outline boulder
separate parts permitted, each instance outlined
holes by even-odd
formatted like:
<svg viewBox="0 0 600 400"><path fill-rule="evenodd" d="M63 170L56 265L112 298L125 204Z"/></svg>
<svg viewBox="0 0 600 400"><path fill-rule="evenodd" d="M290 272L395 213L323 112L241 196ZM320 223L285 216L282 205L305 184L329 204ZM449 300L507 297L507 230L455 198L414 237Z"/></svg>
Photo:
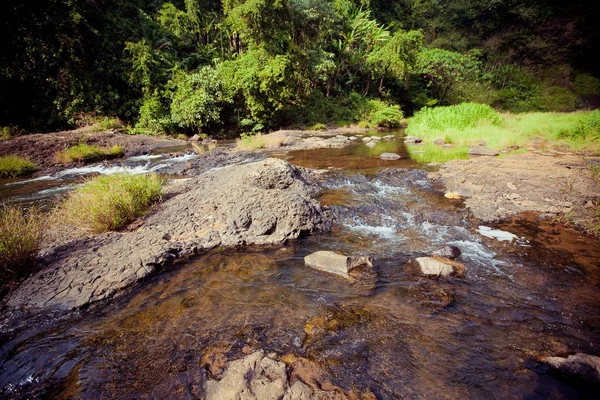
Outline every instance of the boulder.
<svg viewBox="0 0 600 400"><path fill-rule="evenodd" d="M373 141L369 141L371 142L366 143L367 146L372 148L373 147L377 146L375 145L377 144Z"/></svg>
<svg viewBox="0 0 600 400"><path fill-rule="evenodd" d="M567 358L559 357L548 357L543 360L545 362L551 367L566 376L600 384L600 357L581 353L576 353L578 354L568 356Z"/></svg>
<svg viewBox="0 0 600 400"><path fill-rule="evenodd" d="M402 158L401 156L395 153L384 153L380 155L379 158L383 160L397 160Z"/></svg>
<svg viewBox="0 0 600 400"><path fill-rule="evenodd" d="M434 256L447 258L451 260L453 260L457 258L461 255L461 251L458 247L451 245L446 245L442 247L433 251L432 254Z"/></svg>
<svg viewBox="0 0 600 400"><path fill-rule="evenodd" d="M372 136L372 140L377 141L381 140L383 139L379 136Z"/></svg>
<svg viewBox="0 0 600 400"><path fill-rule="evenodd" d="M19 309L56 307L63 309L77 308L113 295L164 266L172 264L175 260L187 257L217 246L230 246L280 244L306 233L325 228L329 223L324 210L318 202L312 198L319 190L301 170L280 159L269 158L261 161L225 167L202 175L171 189L174 193L140 221L132 231L115 232L80 238L47 250L38 262L44 268L30 277L7 297L8 306Z"/></svg>
<svg viewBox="0 0 600 400"><path fill-rule="evenodd" d="M461 276L466 268L462 264L444 257L439 257L419 257L414 260L417 264L424 275L433 276L438 276L447 277L452 275Z"/></svg>
<svg viewBox="0 0 600 400"><path fill-rule="evenodd" d="M369 136L366 136L362 138L362 141L365 142L369 142L373 139Z"/></svg>
<svg viewBox="0 0 600 400"><path fill-rule="evenodd" d="M354 136L350 136L348 139L351 141L357 141L358 139L358 137Z"/></svg>
<svg viewBox="0 0 600 400"><path fill-rule="evenodd" d="M414 144L421 143L422 141L422 139L417 137L411 136L406 136L404 140L404 143L410 144Z"/></svg>
<svg viewBox="0 0 600 400"><path fill-rule="evenodd" d="M481 143L471 148L468 153L469 155L488 156L498 156L499 152L495 150L489 148L484 144Z"/></svg>
<svg viewBox="0 0 600 400"><path fill-rule="evenodd" d="M350 279L349 272L354 269L363 268L372 269L373 264L370 258L366 257L345 256L331 251L318 251L309 255L304 258L305 264L310 267L334 274Z"/></svg>

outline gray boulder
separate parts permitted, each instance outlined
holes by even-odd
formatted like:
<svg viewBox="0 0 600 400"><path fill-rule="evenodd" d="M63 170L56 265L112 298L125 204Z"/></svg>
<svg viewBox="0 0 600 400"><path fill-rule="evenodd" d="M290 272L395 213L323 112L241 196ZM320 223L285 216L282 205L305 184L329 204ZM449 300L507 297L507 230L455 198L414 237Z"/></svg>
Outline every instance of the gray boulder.
<svg viewBox="0 0 600 400"><path fill-rule="evenodd" d="M383 160L397 160L402 158L401 156L395 153L384 153L380 155L379 158Z"/></svg>
<svg viewBox="0 0 600 400"><path fill-rule="evenodd" d="M581 353L576 353L578 354L568 356L567 358L559 357L548 357L544 360L549 366L568 377L580 379L600 384L600 357L590 355Z"/></svg>
<svg viewBox="0 0 600 400"><path fill-rule="evenodd" d="M468 153L469 155L488 156L498 156L499 152L495 150L491 149L488 148L485 144L486 143L481 143L471 148Z"/></svg>
<svg viewBox="0 0 600 400"><path fill-rule="evenodd" d="M279 244L316 230L327 229L329 223L320 204L312 198L319 190L308 182L301 170L281 160L270 158L262 161L226 167L213 172L206 173L171 190L176 192L136 225L135 231L119 233L113 232L76 240L49 250L39 262L46 267L28 279L8 297L8 306L14 308L38 308L53 307L68 309L82 306L111 296L164 266L177 260L217 246L229 246Z"/></svg>
<svg viewBox="0 0 600 400"><path fill-rule="evenodd" d="M440 257L444 257L453 260L457 258L461 255L461 251L458 247L451 245L446 245L442 247L433 251L432 255Z"/></svg>
<svg viewBox="0 0 600 400"><path fill-rule="evenodd" d="M372 269L372 261L367 257L355 257L342 255L331 251L318 251L309 255L304 258L305 264L310 267L334 274L350 279L350 275L349 274L353 269L362 268Z"/></svg>

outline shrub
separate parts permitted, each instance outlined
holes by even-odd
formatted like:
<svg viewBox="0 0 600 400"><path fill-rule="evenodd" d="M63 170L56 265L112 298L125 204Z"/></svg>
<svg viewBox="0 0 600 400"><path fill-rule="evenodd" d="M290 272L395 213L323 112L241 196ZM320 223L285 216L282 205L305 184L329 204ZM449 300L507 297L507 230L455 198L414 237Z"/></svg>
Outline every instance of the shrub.
<svg viewBox="0 0 600 400"><path fill-rule="evenodd" d="M91 130L92 132L106 131L114 129L118 129L123 128L124 125L120 119L116 117L111 117L103 116L105 117L100 117L96 119Z"/></svg>
<svg viewBox="0 0 600 400"><path fill-rule="evenodd" d="M139 119L135 126L135 128L129 129L128 133L133 134L143 134L154 135L163 134L171 130L172 130L172 122L169 115L167 113L166 109L158 95L154 95L145 99L139 111L140 113Z"/></svg>
<svg viewBox="0 0 600 400"><path fill-rule="evenodd" d="M156 174L146 175L117 174L105 176L99 176L90 180L70 194L60 208L59 212L65 222L96 233L117 230L135 219L151 206L159 201L161 197L162 181Z"/></svg>
<svg viewBox="0 0 600 400"><path fill-rule="evenodd" d="M111 147L104 147L92 146L82 143L68 148L59 152L55 153L55 160L60 163L86 162L90 162L115 158L122 157L124 154L124 148L118 145L114 145Z"/></svg>
<svg viewBox="0 0 600 400"><path fill-rule="evenodd" d="M15 177L24 175L29 174L37 170L38 166L33 162L26 158L19 157L19 156L10 155L0 157L0 178Z"/></svg>
<svg viewBox="0 0 600 400"><path fill-rule="evenodd" d="M43 238L45 226L46 225L44 216L36 209L31 209L27 212L16 206L12 205L5 205L0 207L0 280L4 281L20 277L28 273L33 266Z"/></svg>
<svg viewBox="0 0 600 400"><path fill-rule="evenodd" d="M420 135L425 132L432 131L442 132L448 129L461 129L470 128L485 124L498 125L502 122L502 117L494 109L487 105L475 103L460 103L462 104L452 106L432 108L424 108L416 113L406 130L406 133L412 135Z"/></svg>
<svg viewBox="0 0 600 400"><path fill-rule="evenodd" d="M400 127L403 116L403 114L399 106L395 105L386 106L377 110L372 112L370 116L370 122L371 126L383 127L392 128Z"/></svg>
<svg viewBox="0 0 600 400"><path fill-rule="evenodd" d="M310 130L326 130L328 126L322 123L316 123L314 124L307 129Z"/></svg>
<svg viewBox="0 0 600 400"><path fill-rule="evenodd" d="M558 111L563 112L572 111L577 108L577 100L575 94L566 88L556 86L552 86L543 90L540 98L540 102L543 109L549 111Z"/></svg>
<svg viewBox="0 0 600 400"><path fill-rule="evenodd" d="M24 131L19 128L20 127L12 126L3 126L1 127L0 128L0 140L4 140L22 134Z"/></svg>

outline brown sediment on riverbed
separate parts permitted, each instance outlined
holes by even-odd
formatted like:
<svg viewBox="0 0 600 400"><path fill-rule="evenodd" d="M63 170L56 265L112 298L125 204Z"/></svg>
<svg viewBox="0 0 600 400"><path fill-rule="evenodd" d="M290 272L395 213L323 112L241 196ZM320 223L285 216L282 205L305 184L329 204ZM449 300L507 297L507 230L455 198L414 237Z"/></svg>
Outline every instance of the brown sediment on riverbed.
<svg viewBox="0 0 600 400"><path fill-rule="evenodd" d="M491 157L482 157L465 160L455 160L447 162L440 167L439 171L430 173L429 177L444 184L447 192L457 194L477 219L486 222L504 220L525 212L535 212L544 217L562 217L565 222L570 222L577 226L586 226L594 217L599 206L600 190L600 181L592 175L591 165L600 165L600 158L586 158L573 154L565 154L528 152L503 158Z"/></svg>
<svg viewBox="0 0 600 400"><path fill-rule="evenodd" d="M56 307L70 310L108 297L152 273L156 270L175 261L218 246L231 246L279 244L317 230L327 229L328 221L323 208L314 198L318 190L300 170L284 161L270 158L262 161L232 166L202 175L184 184L139 223L134 232L115 232L74 240L47 250L40 262L46 267L28 279L8 297L8 306L15 308L29 307L36 308Z"/></svg>

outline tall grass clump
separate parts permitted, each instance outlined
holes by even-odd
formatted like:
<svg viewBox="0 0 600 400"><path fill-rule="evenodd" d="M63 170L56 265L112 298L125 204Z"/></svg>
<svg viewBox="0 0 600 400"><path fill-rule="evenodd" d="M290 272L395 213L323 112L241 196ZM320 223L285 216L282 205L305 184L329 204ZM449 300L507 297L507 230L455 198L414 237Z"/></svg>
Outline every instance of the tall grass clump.
<svg viewBox="0 0 600 400"><path fill-rule="evenodd" d="M21 157L12 155L0 157L0 178L15 177L25 175L32 173L38 169L38 165L26 158Z"/></svg>
<svg viewBox="0 0 600 400"><path fill-rule="evenodd" d="M79 162L90 162L116 158L122 157L124 154L124 150L122 146L114 145L111 147L100 147L81 143L60 151L55 154L55 159L57 162L65 164Z"/></svg>
<svg viewBox="0 0 600 400"><path fill-rule="evenodd" d="M4 205L0 207L0 281L3 282L20 277L30 272L34 265L36 256L41 244L46 226L45 217L35 208L26 211L14 205Z"/></svg>
<svg viewBox="0 0 600 400"><path fill-rule="evenodd" d="M417 136L425 135L430 137L433 132L438 134L450 130L463 130L467 128L472 128L483 125L499 126L502 122L502 116L488 105L475 103L461 103L461 104L445 107L425 108L417 112L412 119L406 130L406 134Z"/></svg>
<svg viewBox="0 0 600 400"><path fill-rule="evenodd" d="M246 151L265 148L277 148L288 144L287 139L284 135L279 134L276 132L269 134L265 135L260 133L252 134L243 134L240 139L236 139L236 150Z"/></svg>
<svg viewBox="0 0 600 400"><path fill-rule="evenodd" d="M63 220L67 223L92 232L97 233L116 230L124 226L138 217L151 206L159 201L161 197L162 181L156 174L144 175L125 174L99 176L90 180L69 195L58 211Z"/></svg>

